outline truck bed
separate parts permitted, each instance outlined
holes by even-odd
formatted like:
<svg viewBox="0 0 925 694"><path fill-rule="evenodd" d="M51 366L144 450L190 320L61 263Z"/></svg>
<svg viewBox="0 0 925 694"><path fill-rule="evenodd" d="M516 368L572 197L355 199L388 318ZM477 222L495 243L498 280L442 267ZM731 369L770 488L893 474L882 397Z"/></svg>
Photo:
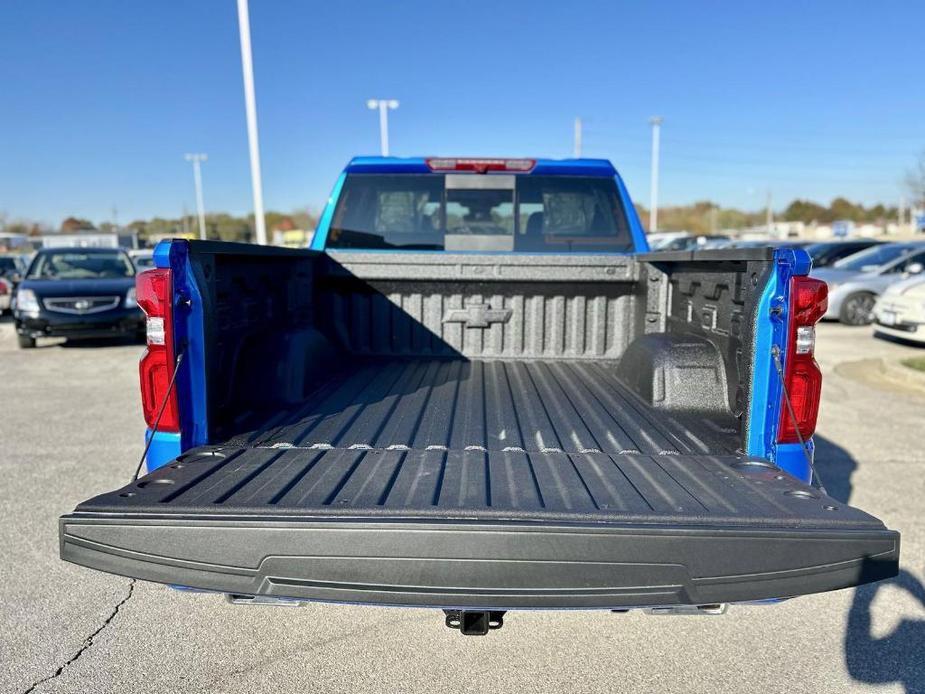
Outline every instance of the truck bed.
<svg viewBox="0 0 925 694"><path fill-rule="evenodd" d="M774 266L767 251L729 251L649 257L371 252L332 255L195 242L188 245L193 309L177 312L190 339L176 387L200 395L185 398L184 453L136 482L84 502L60 521L61 557L80 565L137 578L234 594L492 611L520 608L613 608L704 604L786 597L857 585L897 574L900 536L866 513L837 502L768 461L744 456L749 424L759 303Z"/></svg>
<svg viewBox="0 0 925 694"><path fill-rule="evenodd" d="M899 538L871 516L837 502L766 463L716 448L735 445L719 431L710 442L683 422L647 408L599 363L361 360L354 368L328 379L305 404L221 445L198 448L132 485L87 501L62 520L62 554L70 560L117 573L227 592L332 600L498 609L551 606L598 607L706 603L767 598L847 586L891 572Z"/></svg>
<svg viewBox="0 0 925 694"><path fill-rule="evenodd" d="M278 412L268 421L229 442L233 446L407 450L462 450L669 455L685 453L733 453L739 445L733 420L726 422L712 413L699 418L653 410L626 388L606 365L596 362L436 359L358 359L311 394L303 406Z"/></svg>

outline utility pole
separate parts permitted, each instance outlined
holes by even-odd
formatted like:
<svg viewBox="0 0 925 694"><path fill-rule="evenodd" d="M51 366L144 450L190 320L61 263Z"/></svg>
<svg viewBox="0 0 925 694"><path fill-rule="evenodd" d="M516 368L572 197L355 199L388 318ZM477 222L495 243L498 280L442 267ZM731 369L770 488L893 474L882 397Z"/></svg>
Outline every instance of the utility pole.
<svg viewBox="0 0 925 694"><path fill-rule="evenodd" d="M768 237L771 237L774 222L772 208L772 194L770 188L766 195L766 226Z"/></svg>
<svg viewBox="0 0 925 694"><path fill-rule="evenodd" d="M664 118L660 116L654 116L649 119L652 129L651 160L650 199L650 208L649 231L651 233L658 231L658 193L659 171L660 128Z"/></svg>
<svg viewBox="0 0 925 694"><path fill-rule="evenodd" d="M582 121L580 117L576 117L574 120L574 157L577 159L582 157Z"/></svg>
<svg viewBox="0 0 925 694"><path fill-rule="evenodd" d="M206 236L205 213L203 199L201 171L201 162L207 160L207 155L203 153L188 153L184 155L186 160L192 162L193 168L196 200L199 224L199 231L200 239L205 240Z"/></svg>
<svg viewBox="0 0 925 694"><path fill-rule="evenodd" d="M249 150L255 221L256 242L261 245L267 245L261 178L257 119L249 18L248 0L237 0L240 39Z"/></svg>
<svg viewBox="0 0 925 694"><path fill-rule="evenodd" d="M382 156L389 156L388 114L388 110L396 110L399 106L399 101L392 99L369 99L366 106L371 110L378 110L379 114L380 142Z"/></svg>

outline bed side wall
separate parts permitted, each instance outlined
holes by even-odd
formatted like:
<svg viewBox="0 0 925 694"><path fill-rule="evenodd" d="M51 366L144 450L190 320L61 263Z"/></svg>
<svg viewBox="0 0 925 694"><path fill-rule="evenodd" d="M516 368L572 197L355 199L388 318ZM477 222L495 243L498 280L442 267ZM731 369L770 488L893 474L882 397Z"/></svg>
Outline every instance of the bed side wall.
<svg viewBox="0 0 925 694"><path fill-rule="evenodd" d="M651 263L643 272L643 276L662 278L660 283L649 282L650 294L657 294L663 309L659 314L662 327L633 344L619 368L624 380L635 380L637 392L656 407L704 413L727 413L733 420L744 445L754 368L755 332L762 293L773 276L774 264L770 250L755 249L747 251L733 251L651 254L643 257Z"/></svg>

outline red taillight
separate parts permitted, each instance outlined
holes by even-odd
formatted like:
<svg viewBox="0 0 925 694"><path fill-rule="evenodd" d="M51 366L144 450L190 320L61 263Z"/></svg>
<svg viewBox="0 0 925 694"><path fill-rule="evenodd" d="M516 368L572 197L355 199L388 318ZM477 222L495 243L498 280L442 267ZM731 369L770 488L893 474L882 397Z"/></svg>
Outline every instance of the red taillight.
<svg viewBox="0 0 925 694"><path fill-rule="evenodd" d="M4 278L0 278L0 296L10 294L10 287L8 283Z"/></svg>
<svg viewBox="0 0 925 694"><path fill-rule="evenodd" d="M526 172L533 169L536 162L531 159L470 159L448 158L430 158L425 161L430 169L436 171L470 171L478 173L484 173L491 171Z"/></svg>
<svg viewBox="0 0 925 694"><path fill-rule="evenodd" d="M779 443L793 443L811 437L815 430L821 394L822 373L814 358L815 330L814 325L827 311L827 286L825 282L807 277L792 277L790 287L789 332L786 353L785 374L784 378L793 411L792 416L786 402L782 402L778 439Z"/></svg>
<svg viewBox="0 0 925 694"><path fill-rule="evenodd" d="M138 305L146 315L147 348L140 362L140 381L144 418L149 428L153 428L161 407L167 395L174 369L174 355L171 299L173 294L171 270L167 269L151 269L138 274L136 278L136 296ZM179 414L175 389L167 398L163 413L157 427L159 431L179 432Z"/></svg>

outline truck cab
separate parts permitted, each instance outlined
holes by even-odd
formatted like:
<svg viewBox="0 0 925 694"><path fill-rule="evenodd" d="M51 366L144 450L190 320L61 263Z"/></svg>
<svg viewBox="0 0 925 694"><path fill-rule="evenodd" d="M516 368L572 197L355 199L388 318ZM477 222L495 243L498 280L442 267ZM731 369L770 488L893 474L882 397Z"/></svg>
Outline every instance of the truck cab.
<svg viewBox="0 0 925 694"><path fill-rule="evenodd" d="M338 179L308 250L180 240L163 242L154 251L155 268L139 274L136 297L147 316L148 346L140 365L149 474L86 501L60 520L62 558L94 569L263 601L322 601L433 607L447 611L446 624L467 633L485 633L515 608L711 610L724 603L785 598L866 583L897 575L900 536L869 515L830 498L813 475L813 440L822 376L813 356L815 323L826 311L826 285L808 277L810 257L798 247L650 252L625 186L611 163L601 160L366 158L353 159Z"/></svg>

